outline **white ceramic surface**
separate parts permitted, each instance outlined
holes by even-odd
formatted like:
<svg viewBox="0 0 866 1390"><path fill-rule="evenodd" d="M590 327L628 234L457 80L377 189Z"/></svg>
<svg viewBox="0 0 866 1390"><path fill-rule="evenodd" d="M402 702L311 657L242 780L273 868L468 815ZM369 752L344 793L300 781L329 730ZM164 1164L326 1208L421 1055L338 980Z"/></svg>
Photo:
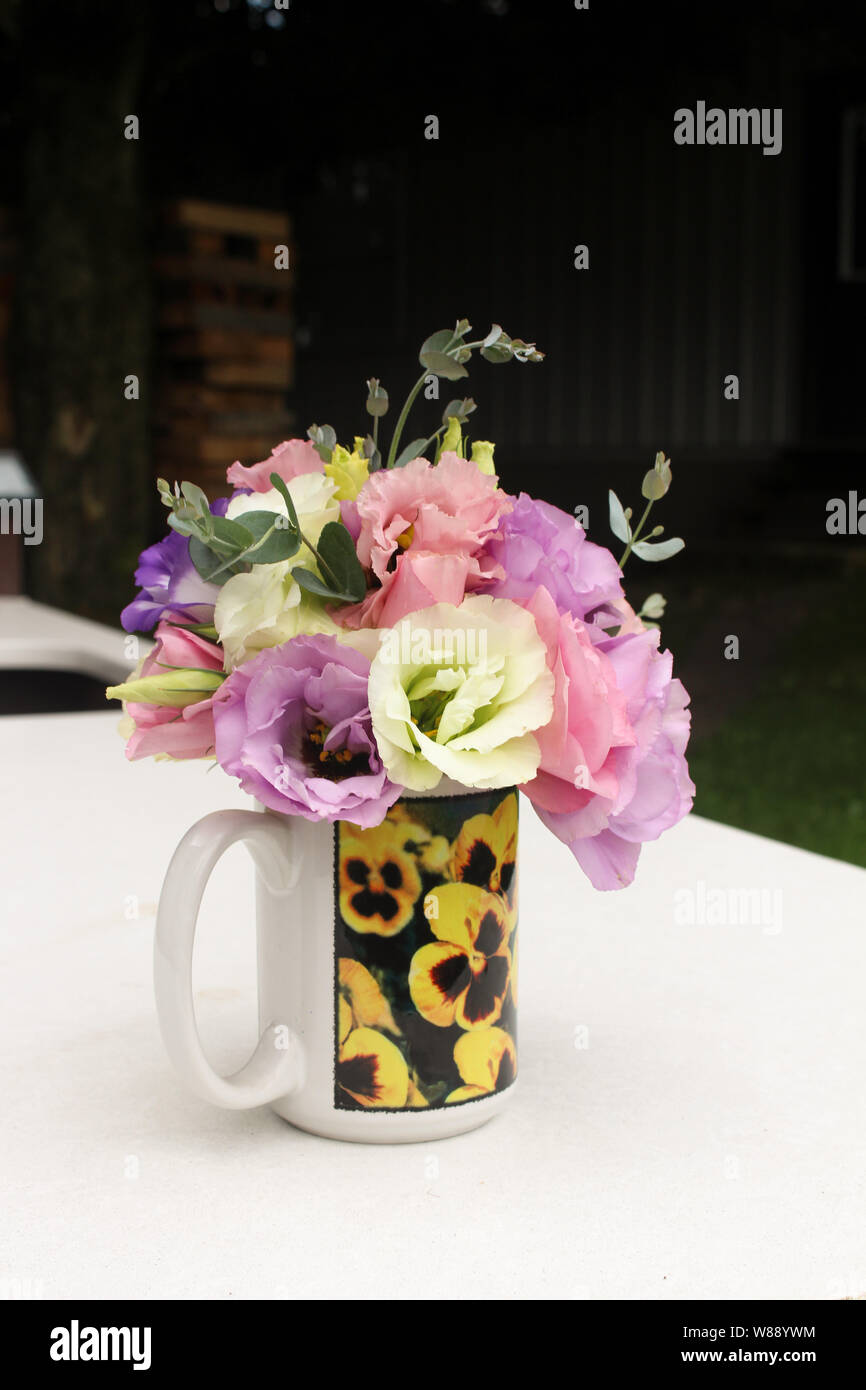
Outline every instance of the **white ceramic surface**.
<svg viewBox="0 0 866 1390"><path fill-rule="evenodd" d="M154 952L154 982L161 1029L168 1054L187 1085L201 1098L232 1110L268 1104L289 1123L326 1138L369 1143L427 1142L464 1133L488 1121L506 1105L515 1087L458 1105L390 1111L336 1109L334 1099L335 954L334 826L275 814L259 811L228 810L215 812L195 824L183 838L168 869L158 908ZM260 1041L244 1068L227 1078L218 1074L207 1060L196 1026L192 984L193 949L199 908L210 874L223 853L240 839L246 843L256 864L256 906ZM466 790L443 778L432 797L461 795Z"/></svg>

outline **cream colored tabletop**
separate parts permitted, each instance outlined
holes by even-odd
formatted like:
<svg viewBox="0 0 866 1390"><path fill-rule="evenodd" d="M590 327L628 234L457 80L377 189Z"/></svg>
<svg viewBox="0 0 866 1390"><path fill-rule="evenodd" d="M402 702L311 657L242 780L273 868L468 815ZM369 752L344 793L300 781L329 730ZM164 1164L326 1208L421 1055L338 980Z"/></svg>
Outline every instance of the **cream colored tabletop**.
<svg viewBox="0 0 866 1390"><path fill-rule="evenodd" d="M0 718L0 844L3 958L0 1279L11 1296L158 1298L841 1298L865 1294L866 1052L866 872L693 817L644 852L636 886L619 894L596 894L526 804L522 807L520 1077L509 1111L474 1133L429 1146L352 1146L293 1130L269 1111L221 1112L184 1093L162 1052L151 993L151 939L161 879L175 844L190 823L209 810L248 803L224 774L200 765L126 764L113 713ZM239 846L218 865L204 905L195 992L202 1036L223 1071L236 1068L256 1036L252 869Z"/></svg>

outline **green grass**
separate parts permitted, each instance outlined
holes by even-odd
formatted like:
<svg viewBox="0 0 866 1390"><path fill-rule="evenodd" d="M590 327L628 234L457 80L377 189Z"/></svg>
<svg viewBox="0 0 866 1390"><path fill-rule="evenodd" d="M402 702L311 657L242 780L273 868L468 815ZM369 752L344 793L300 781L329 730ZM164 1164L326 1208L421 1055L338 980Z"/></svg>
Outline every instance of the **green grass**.
<svg viewBox="0 0 866 1390"><path fill-rule="evenodd" d="M855 570L846 580L823 591L810 616L783 647L752 697L734 710L712 733L693 739L689 754L690 769L698 789L695 810L704 816L866 867L866 653L862 616L866 602L866 575Z"/></svg>

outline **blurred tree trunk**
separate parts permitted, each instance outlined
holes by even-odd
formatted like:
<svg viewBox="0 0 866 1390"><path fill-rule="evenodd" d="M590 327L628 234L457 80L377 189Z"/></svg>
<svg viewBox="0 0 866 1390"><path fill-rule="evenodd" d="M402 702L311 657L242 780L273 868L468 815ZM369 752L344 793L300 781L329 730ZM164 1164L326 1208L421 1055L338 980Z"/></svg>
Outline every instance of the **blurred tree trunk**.
<svg viewBox="0 0 866 1390"><path fill-rule="evenodd" d="M18 22L21 86L16 125L22 167L18 273L11 339L18 443L44 497L44 541L30 553L30 592L45 602L112 621L132 590L132 569L146 534L150 502L149 377L151 343L150 286L145 213L140 184L141 143L125 137L125 117L138 114L142 71L147 53L147 5L124 0L64 0L47 21L42 5L20 6ZM138 376L141 399L125 399L125 377Z"/></svg>

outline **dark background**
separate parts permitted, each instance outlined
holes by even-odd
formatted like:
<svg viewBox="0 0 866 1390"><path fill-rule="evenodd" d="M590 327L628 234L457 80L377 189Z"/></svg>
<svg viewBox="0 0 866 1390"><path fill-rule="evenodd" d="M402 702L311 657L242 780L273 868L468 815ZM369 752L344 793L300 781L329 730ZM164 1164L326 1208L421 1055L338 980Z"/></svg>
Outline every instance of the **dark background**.
<svg viewBox="0 0 866 1390"><path fill-rule="evenodd" d="M495 367L474 359L469 380L441 390L477 399L471 434L495 440L502 485L589 510L591 536L616 550L607 528L607 487L636 505L642 474L659 448L673 459L674 487L657 509L668 533L684 535L686 551L657 568L631 558L625 579L635 607L656 588L669 598L661 632L694 699L693 769L703 813L866 864L863 627L866 535L828 536L827 500L862 488L866 416L866 178L855 179L866 107L866 31L860 7L824 3L626 4L592 0L586 12L563 0L419 0L401 6L292 0L287 12L241 0L174 0L164 3L0 1L2 188L14 245L14 299L6 355L18 447L46 497L46 541L28 554L27 590L45 601L111 621L129 595L138 549L163 533L156 493L154 389L161 363L152 269L166 201L193 198L288 212L292 223L294 377L284 401L301 436L311 421L332 423L343 441L366 429L364 378L380 376L396 409L418 373L416 350L425 336L465 315L482 334L493 320L546 351L543 365ZM704 99L711 106L783 107L783 152L766 158L759 147L679 147L673 141L673 112ZM436 407L420 401L406 439L436 427ZM141 401L125 402L119 384L128 371L141 373ZM126 114L140 115L140 140L121 138ZM740 400L723 399L726 374L739 375ZM573 268L575 244L589 246L590 270ZM423 138L427 115L439 117L439 140ZM730 634L741 642L738 661L723 656Z"/></svg>

